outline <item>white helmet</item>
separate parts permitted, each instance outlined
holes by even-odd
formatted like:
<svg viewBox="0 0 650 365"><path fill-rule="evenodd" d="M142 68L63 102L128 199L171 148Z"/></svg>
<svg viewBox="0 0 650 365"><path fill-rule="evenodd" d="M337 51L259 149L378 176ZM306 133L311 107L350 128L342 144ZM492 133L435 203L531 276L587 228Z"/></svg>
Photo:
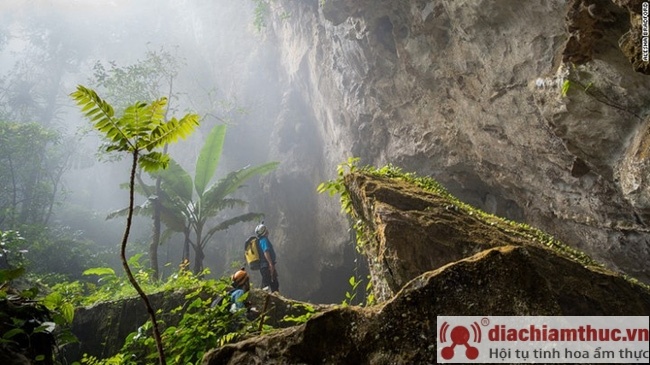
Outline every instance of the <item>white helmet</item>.
<svg viewBox="0 0 650 365"><path fill-rule="evenodd" d="M257 236L262 236L266 235L268 231L266 226L262 223L255 228L255 232Z"/></svg>

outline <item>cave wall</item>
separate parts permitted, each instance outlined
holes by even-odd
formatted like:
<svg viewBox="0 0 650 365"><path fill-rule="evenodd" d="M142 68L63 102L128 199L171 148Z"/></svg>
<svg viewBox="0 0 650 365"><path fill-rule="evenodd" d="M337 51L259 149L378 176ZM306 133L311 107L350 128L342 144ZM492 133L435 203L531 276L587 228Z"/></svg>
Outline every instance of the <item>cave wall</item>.
<svg viewBox="0 0 650 365"><path fill-rule="evenodd" d="M647 172L646 153L648 122L646 117L650 82L646 76L636 71L617 43L629 35L634 4L615 4L608 0L454 1L353 1L349 0L301 1L282 0L270 3L267 41L275 44L279 57L278 70L284 90L280 112L271 135L271 156L281 158L283 165L265 184L266 201L260 205L272 214L276 237L287 262L286 277L298 272L294 264L323 266L329 257L340 257L341 245L350 239L335 199L315 195L309 187L335 176L335 166L351 156L361 157L363 163L380 165L390 163L434 177L463 200L494 214L535 225L615 268L648 282L650 277L645 264L649 256ZM287 134L304 136L287 147ZM566 79L571 82L565 96L561 90ZM304 283L318 282L303 274Z"/></svg>
<svg viewBox="0 0 650 365"><path fill-rule="evenodd" d="M356 270L364 271L352 246L353 238L336 198L316 193L318 183L336 177L336 166L354 155L364 164L395 164L406 170L434 177L459 198L490 213L536 226L619 270L650 282L645 263L650 255L648 224L650 220L650 165L646 160L650 135L647 114L650 98L647 62L640 60L641 0L501 0L414 0L396 1L345 0L269 1L262 30L253 29L253 3L219 0L186 17L204 53L193 56L212 66L214 83L226 95L234 96L247 113L233 117L222 164L228 170L271 160L282 161L277 171L250 184L243 198L251 202L249 210L263 212L278 254L281 291L291 298L329 302L338 301L348 289L347 280ZM241 259L242 238L252 233L253 225L240 225L216 237L205 262L217 273L229 270L229 262ZM225 30L213 26L236 19L242 27ZM228 155L231 146L248 145L248 154ZM238 50L232 53L220 52L222 44ZM569 79L566 96L561 89Z"/></svg>

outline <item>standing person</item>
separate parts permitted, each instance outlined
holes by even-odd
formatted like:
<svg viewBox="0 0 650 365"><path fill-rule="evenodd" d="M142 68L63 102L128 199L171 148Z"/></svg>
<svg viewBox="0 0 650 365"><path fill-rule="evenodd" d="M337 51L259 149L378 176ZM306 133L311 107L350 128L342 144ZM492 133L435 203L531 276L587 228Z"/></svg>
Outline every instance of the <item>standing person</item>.
<svg viewBox="0 0 650 365"><path fill-rule="evenodd" d="M279 285L276 267L276 255L272 244L268 237L268 228L262 223L255 228L255 232L258 238L262 258L260 265L260 271L262 278L262 285L263 290L269 290L276 293L279 289Z"/></svg>

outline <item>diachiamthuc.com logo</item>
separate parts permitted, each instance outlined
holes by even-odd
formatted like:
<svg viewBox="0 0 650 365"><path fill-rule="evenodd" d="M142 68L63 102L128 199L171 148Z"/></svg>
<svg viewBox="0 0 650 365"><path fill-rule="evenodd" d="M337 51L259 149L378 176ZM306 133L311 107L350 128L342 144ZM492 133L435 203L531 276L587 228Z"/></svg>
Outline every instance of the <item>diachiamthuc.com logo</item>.
<svg viewBox="0 0 650 365"><path fill-rule="evenodd" d="M481 343L481 329L477 322L474 322L470 325L471 331L465 326L461 325L455 326L449 333L449 337L447 335L450 325L444 321L440 328L439 335L439 343L444 344L451 342L451 344L442 348L441 355L445 360L451 360L456 354L456 346L464 346L465 357L470 360L474 360L479 356L479 351L477 347L471 345L470 342L477 343ZM473 333L473 337L469 335Z"/></svg>
<svg viewBox="0 0 650 365"><path fill-rule="evenodd" d="M650 363L649 316L437 316L437 362L442 363L623 363Z"/></svg>

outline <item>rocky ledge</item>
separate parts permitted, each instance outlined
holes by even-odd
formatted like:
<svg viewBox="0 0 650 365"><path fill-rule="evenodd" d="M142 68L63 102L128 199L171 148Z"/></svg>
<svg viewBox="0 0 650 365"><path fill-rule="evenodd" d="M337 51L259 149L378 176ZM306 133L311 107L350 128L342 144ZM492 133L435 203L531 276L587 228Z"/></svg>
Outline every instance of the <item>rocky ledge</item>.
<svg viewBox="0 0 650 365"><path fill-rule="evenodd" d="M339 307L324 311L303 324L215 349L205 355L203 363L207 365L230 364L342 364L436 363L436 317L442 315L487 315L498 316L541 315L647 315L650 311L650 291L634 281L604 268L577 251L565 246L533 228L506 221L471 208L455 199L438 186L405 176L382 177L375 173L356 172L347 175L344 180L355 218L360 222L359 236L372 268L376 295L386 299L379 304L368 308Z"/></svg>

